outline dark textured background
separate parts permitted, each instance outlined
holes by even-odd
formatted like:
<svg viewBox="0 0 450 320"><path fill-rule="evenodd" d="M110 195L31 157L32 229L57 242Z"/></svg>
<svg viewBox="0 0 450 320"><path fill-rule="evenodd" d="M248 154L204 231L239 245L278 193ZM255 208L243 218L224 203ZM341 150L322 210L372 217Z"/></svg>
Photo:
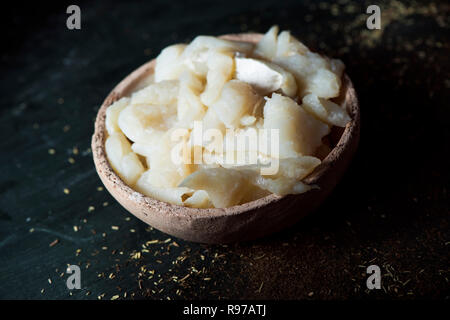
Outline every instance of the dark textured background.
<svg viewBox="0 0 450 320"><path fill-rule="evenodd" d="M70 31L65 27L67 3L20 5L3 11L2 32L0 116L0 298L65 299L110 299L117 295L122 299L248 298L263 299L368 299L449 298L449 198L448 194L449 164L449 7L446 1L261 1L247 2L241 0L220 2L200 1L188 5L173 1L81 2L82 30ZM265 32L273 23L291 31L310 47L343 60L359 94L362 112L362 131L360 148L349 170L332 195L318 211L289 230L255 242L224 246L187 243L152 229L129 214L103 189L95 171L89 147L96 111L113 86L131 71L155 56L167 45L190 40L199 33L215 35L247 31ZM369 4L379 4L382 10L382 31L370 31L365 28L365 10ZM79 264L82 270L82 289L69 292L65 285L67 264ZM381 290L367 291L365 269L372 264L380 265L383 277Z"/></svg>

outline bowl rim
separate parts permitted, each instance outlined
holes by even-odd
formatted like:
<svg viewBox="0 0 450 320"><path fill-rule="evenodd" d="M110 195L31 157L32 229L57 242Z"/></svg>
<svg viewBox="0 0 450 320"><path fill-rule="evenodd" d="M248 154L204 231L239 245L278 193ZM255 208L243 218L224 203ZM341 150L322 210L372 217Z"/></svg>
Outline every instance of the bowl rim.
<svg viewBox="0 0 450 320"><path fill-rule="evenodd" d="M141 193L127 185L115 172L107 160L105 148L106 130L105 121L107 108L113 103L121 98L130 94L143 79L154 72L156 59L153 59L139 67L129 74L118 83L108 95L103 102L97 113L92 141L92 151L96 170L101 179L106 179L120 190L123 196L129 199L133 199L140 206L146 206L152 209L158 209L168 214L173 214L188 218L207 219L241 214L279 201L287 197L294 197L300 195L290 195L282 196L271 194L257 200L225 208L192 208L169 203L152 198ZM348 75L344 72L342 76L342 83L341 88L345 87L344 103L351 102L346 107L352 120L345 127L337 143L317 168L302 181L308 184L316 184L332 168L334 164L346 150L346 146L355 134L359 132L360 109L358 99L353 84ZM224 39L256 43L263 35L259 33L242 33L218 36ZM348 102L347 95L351 95ZM131 213L140 218L136 213Z"/></svg>

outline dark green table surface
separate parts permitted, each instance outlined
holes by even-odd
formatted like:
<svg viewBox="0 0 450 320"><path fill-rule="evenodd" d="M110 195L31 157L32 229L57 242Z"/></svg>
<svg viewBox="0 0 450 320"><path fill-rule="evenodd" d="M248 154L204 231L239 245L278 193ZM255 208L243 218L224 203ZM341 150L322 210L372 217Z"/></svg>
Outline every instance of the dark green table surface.
<svg viewBox="0 0 450 320"><path fill-rule="evenodd" d="M198 2L187 5L176 1L110 2L79 2L83 29L73 32L66 28L65 4L11 8L2 31L0 118L0 298L65 299L110 299L118 294L120 299L253 298L297 299L448 298L449 294L449 119L449 2L411 1L261 1ZM226 245L204 245L186 242L152 229L127 212L104 190L94 168L90 146L94 119L99 106L116 83L137 67L158 55L161 49L172 43L189 41L198 34L216 35L246 31L265 32L273 23L291 31L311 48L343 60L359 94L362 112L362 127L360 147L349 170L334 192L318 211L290 229L259 241ZM365 10L369 4L379 4L382 11L382 30L367 30ZM81 290L67 290L65 269L69 263L81 266ZM369 291L366 287L366 267L377 264L382 271L382 289Z"/></svg>

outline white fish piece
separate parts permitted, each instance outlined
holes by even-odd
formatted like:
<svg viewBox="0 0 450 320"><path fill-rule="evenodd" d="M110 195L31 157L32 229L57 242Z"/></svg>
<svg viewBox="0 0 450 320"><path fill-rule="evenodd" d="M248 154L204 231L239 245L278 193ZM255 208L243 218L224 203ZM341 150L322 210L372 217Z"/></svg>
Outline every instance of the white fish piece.
<svg viewBox="0 0 450 320"><path fill-rule="evenodd" d="M211 50L207 62L208 71L207 74L207 80L206 87L204 91L200 96L201 101L205 106L210 106L216 101L220 94L225 83L231 79L233 75L234 65L233 55L228 52L223 52L216 50Z"/></svg>
<svg viewBox="0 0 450 320"><path fill-rule="evenodd" d="M297 94L297 86L295 78L292 74L276 64L256 59L236 56L235 61L236 69L235 74L235 78L248 83L254 87L260 94L265 95L280 89L286 96L295 97Z"/></svg>
<svg viewBox="0 0 450 320"><path fill-rule="evenodd" d="M148 105L167 105L171 104L176 103L178 95L179 89L179 80L168 80L151 84L144 88L140 90L133 93L131 97L131 105L139 105L143 104Z"/></svg>
<svg viewBox="0 0 450 320"><path fill-rule="evenodd" d="M177 44L165 48L161 52L156 59L156 63L155 67L154 78L155 82L160 82L166 80L176 80L185 69L185 67L181 56L185 49L187 45L183 44Z"/></svg>
<svg viewBox="0 0 450 320"><path fill-rule="evenodd" d="M105 150L109 161L112 167L124 182L131 186L133 186L144 171L144 168L137 155L132 150L129 142L121 132L115 132L108 137L105 143Z"/></svg>
<svg viewBox="0 0 450 320"><path fill-rule="evenodd" d="M270 28L270 29L257 44L255 48L254 53L256 56L262 57L269 60L273 59L276 55L277 51L277 39L279 31L279 26L275 25Z"/></svg>
<svg viewBox="0 0 450 320"><path fill-rule="evenodd" d="M118 125L118 118L121 111L122 111L128 106L130 99L126 97L124 97L119 100L115 102L107 108L106 112L106 116L105 123L108 134L111 135L115 132L120 132L120 129Z"/></svg>
<svg viewBox="0 0 450 320"><path fill-rule="evenodd" d="M137 182L136 185L136 190L145 195L158 200L178 205L183 205L183 200L193 195L195 191L189 188L183 187L162 187L155 184L152 177L151 170L147 170L149 171L144 172Z"/></svg>
<svg viewBox="0 0 450 320"><path fill-rule="evenodd" d="M306 111L327 124L341 127L345 127L346 125L351 119L344 108L335 103L331 101L326 99L320 98L313 94L308 94L303 98L303 102L302 106Z"/></svg>
<svg viewBox="0 0 450 320"><path fill-rule="evenodd" d="M240 126L240 120L244 115L249 114L251 115L263 102L263 98L256 92L252 86L245 82L234 79L229 81L225 84L219 97L211 106L211 107L227 128L236 128Z"/></svg>
<svg viewBox="0 0 450 320"><path fill-rule="evenodd" d="M182 54L181 58L184 64L196 74L201 77L206 77L208 69L207 64L208 58L211 50L218 50L232 52L240 52L249 54L253 51L254 45L250 43L237 41L232 41L209 36L197 36L185 49Z"/></svg>
<svg viewBox="0 0 450 320"><path fill-rule="evenodd" d="M239 204L247 189L248 185L245 175L240 172L233 170L229 170L222 168L213 168L209 169L202 169L195 172L188 176L177 186L197 190L204 190L208 193L211 203L217 208L224 208Z"/></svg>
<svg viewBox="0 0 450 320"><path fill-rule="evenodd" d="M268 99L264 107L264 129L279 129L279 157L284 158L295 157L299 155L314 155L315 150L322 144L322 138L330 132L329 126L321 121L312 116L304 110L302 106L298 105L295 101L290 98L274 93L270 99Z"/></svg>
<svg viewBox="0 0 450 320"><path fill-rule="evenodd" d="M184 205L189 207L198 208L209 208L213 207L213 205L209 198L209 196L207 192L203 190L196 190L189 198L184 201Z"/></svg>

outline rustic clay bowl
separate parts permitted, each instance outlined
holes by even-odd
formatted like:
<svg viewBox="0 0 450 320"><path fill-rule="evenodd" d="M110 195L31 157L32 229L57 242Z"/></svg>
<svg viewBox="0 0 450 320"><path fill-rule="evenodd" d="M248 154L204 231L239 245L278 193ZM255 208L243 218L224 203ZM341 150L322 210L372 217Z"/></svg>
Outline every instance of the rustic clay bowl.
<svg viewBox="0 0 450 320"><path fill-rule="evenodd" d="M138 218L157 229L166 233L186 240L205 243L223 243L255 239L280 230L295 223L319 206L332 190L347 168L359 142L360 118L359 103L352 83L348 76L344 74L341 96L337 99L344 103L352 120L345 128L334 132L331 136L335 136L335 146L323 161L319 167L304 180L306 183L318 185L321 189L314 189L299 195L278 196L273 194L251 202L227 208L197 209L170 204L145 196L126 185L112 169L107 159L104 146L106 137L105 122L106 109L114 102L124 96L130 95L146 77L153 73L156 60L152 60L131 73L115 87L105 100L98 113L95 124L95 130L92 140L92 151L97 172L106 188L119 203ZM226 39L253 42L258 42L262 34L238 34L222 36Z"/></svg>

